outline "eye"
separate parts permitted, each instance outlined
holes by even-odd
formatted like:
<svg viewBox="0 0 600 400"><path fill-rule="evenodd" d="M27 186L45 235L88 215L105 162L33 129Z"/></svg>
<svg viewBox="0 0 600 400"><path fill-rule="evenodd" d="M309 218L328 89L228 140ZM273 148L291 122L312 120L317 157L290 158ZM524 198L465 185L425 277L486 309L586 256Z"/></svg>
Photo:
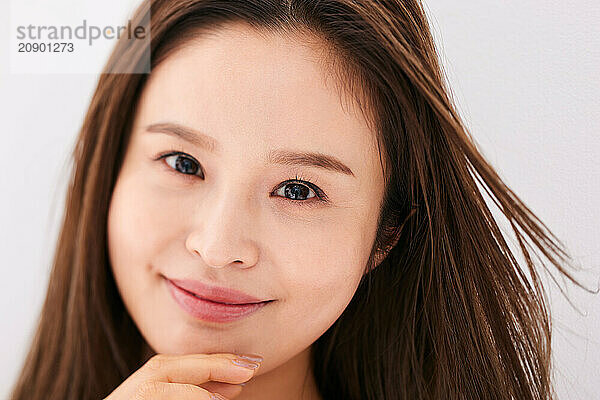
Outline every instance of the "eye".
<svg viewBox="0 0 600 400"><path fill-rule="evenodd" d="M171 152L166 154L159 157L159 159L164 158L165 162L170 168L178 173L185 175L189 175L189 179L196 175L200 172L200 178L204 179L204 175L202 171L198 162L192 157L184 153L178 152Z"/></svg>
<svg viewBox="0 0 600 400"><path fill-rule="evenodd" d="M296 178L284 181L278 187L272 194L278 196L291 200L300 205L309 205L315 202L327 202L327 197L323 191L315 185L307 180L303 180L296 176ZM315 197L315 201L310 201L308 200Z"/></svg>

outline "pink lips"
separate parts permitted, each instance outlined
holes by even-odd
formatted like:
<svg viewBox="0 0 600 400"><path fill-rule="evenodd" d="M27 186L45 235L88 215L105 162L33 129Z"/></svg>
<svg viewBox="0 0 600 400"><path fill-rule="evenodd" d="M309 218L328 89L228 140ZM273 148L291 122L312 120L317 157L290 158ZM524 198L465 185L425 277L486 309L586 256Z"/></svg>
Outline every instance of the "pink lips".
<svg viewBox="0 0 600 400"><path fill-rule="evenodd" d="M206 285L198 281L189 280L169 279L173 284L204 299L220 303L235 304L240 304L259 303L266 300L261 300L236 290L213 286Z"/></svg>
<svg viewBox="0 0 600 400"><path fill-rule="evenodd" d="M212 322L228 322L240 319L256 311L271 302L271 300L263 301L235 290L208 286L199 282L195 281L173 280L165 279L166 283L173 298L181 308L196 318Z"/></svg>

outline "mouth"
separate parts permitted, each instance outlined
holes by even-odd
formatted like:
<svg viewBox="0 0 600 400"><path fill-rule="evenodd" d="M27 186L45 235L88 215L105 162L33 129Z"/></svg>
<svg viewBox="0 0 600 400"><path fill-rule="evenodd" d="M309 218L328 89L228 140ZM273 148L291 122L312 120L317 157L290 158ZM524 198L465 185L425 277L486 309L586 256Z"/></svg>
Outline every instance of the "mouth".
<svg viewBox="0 0 600 400"><path fill-rule="evenodd" d="M184 311L195 318L211 322L227 323L242 319L258 311L275 300L271 300L245 303L234 303L222 302L211 299L207 299L197 295L176 285L168 279L165 279L167 287L170 292L173 299Z"/></svg>
<svg viewBox="0 0 600 400"><path fill-rule="evenodd" d="M181 290L194 297L198 299L206 301L211 303L228 305L237 306L246 305L250 305L266 303L270 302L275 300L259 301L260 302L239 303L223 302L209 299L202 297L199 296L194 293L179 287Z"/></svg>
<svg viewBox="0 0 600 400"><path fill-rule="evenodd" d="M201 281L188 279L172 279L163 276L164 279L181 290L195 298L220 304L233 305L238 305L259 304L269 302L274 300L263 300L233 288L215 286Z"/></svg>

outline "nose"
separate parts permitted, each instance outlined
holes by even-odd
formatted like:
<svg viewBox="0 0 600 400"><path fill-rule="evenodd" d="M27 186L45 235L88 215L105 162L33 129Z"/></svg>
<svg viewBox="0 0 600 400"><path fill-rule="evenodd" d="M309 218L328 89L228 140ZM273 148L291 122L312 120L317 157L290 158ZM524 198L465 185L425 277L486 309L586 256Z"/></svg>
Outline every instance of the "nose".
<svg viewBox="0 0 600 400"><path fill-rule="evenodd" d="M224 191L221 197L203 198L193 218L192 228L186 240L186 247L195 257L199 257L204 264L213 268L221 268L231 265L235 265L239 268L248 268L256 264L258 256L258 249L255 242L251 236L252 217L247 194L244 196L236 190Z"/></svg>

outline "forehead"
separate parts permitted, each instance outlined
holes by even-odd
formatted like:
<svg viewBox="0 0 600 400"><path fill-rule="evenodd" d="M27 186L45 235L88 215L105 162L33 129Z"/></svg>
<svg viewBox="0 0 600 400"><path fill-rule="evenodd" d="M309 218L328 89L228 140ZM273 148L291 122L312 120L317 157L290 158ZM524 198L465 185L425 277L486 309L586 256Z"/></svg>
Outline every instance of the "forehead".
<svg viewBox="0 0 600 400"><path fill-rule="evenodd" d="M174 52L154 69L142 95L139 120L143 124L172 121L184 124L214 137L224 149L242 147L247 151L264 153L266 149L285 148L331 154L348 163L352 170L359 170L379 159L376 148L375 137L354 102L341 96L332 77L323 66L322 46L314 39L261 32L242 24L233 24L217 30L203 33Z"/></svg>

